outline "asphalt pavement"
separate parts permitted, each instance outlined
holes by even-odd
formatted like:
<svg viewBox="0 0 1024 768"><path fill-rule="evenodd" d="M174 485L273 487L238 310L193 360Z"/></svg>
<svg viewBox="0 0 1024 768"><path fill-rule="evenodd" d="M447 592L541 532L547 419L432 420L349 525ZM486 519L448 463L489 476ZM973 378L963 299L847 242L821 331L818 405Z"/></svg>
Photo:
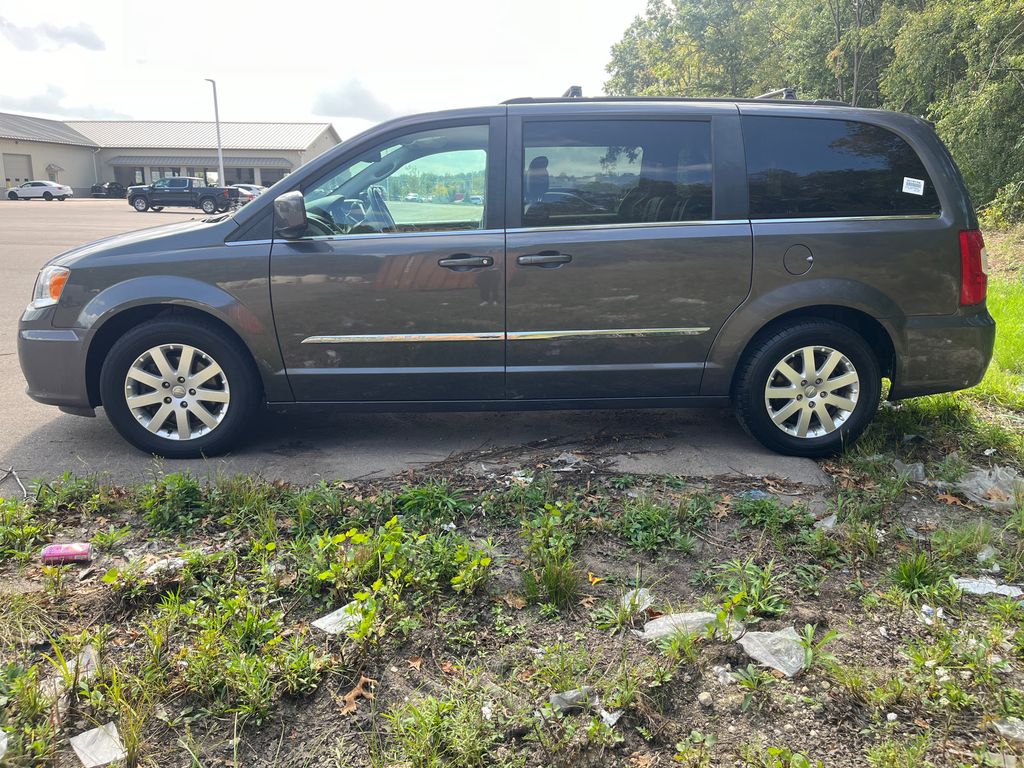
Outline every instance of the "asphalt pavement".
<svg viewBox="0 0 1024 768"><path fill-rule="evenodd" d="M0 200L0 327L8 329L0 335L0 473L12 466L22 480L53 477L65 471L97 475L109 482L132 482L162 471L190 470L201 475L251 473L297 483L382 476L426 469L439 462L456 461L470 469L487 472L570 454L622 472L672 474L689 477L743 476L751 478L776 477L810 485L825 484L825 476L813 461L780 456L764 449L741 430L731 413L717 410L597 411L447 414L266 414L247 444L232 454L203 461L158 461L123 442L98 408L95 419L67 415L28 399L16 352L17 321L30 296L37 270L50 258L66 249L113 234L200 216L198 211L168 209L138 214L123 200L78 199L61 202ZM0 482L0 493L9 494L19 490L12 476Z"/></svg>

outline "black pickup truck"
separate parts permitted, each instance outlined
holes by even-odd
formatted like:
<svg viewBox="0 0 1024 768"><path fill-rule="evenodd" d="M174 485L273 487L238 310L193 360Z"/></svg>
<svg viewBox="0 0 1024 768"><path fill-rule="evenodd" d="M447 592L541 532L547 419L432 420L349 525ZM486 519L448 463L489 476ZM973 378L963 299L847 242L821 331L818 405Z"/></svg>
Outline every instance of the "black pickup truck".
<svg viewBox="0 0 1024 768"><path fill-rule="evenodd" d="M238 201L239 192L237 188L208 187L203 179L190 177L164 177L148 185L130 186L127 191L127 201L136 211L144 212L150 209L158 211L166 206L199 208L208 214L226 210Z"/></svg>

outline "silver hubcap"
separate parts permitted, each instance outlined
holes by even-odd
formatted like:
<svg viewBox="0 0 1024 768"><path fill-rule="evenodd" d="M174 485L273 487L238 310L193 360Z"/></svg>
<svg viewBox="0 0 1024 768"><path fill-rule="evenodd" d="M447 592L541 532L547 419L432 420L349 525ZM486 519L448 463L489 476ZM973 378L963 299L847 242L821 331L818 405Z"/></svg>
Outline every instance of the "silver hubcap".
<svg viewBox="0 0 1024 768"><path fill-rule="evenodd" d="M790 435L802 438L814 438L830 434L846 422L856 407L860 386L858 373L849 359L838 351L826 346L808 346L791 352L777 364L768 378L765 388L765 406L770 417L778 428Z"/></svg>
<svg viewBox="0 0 1024 768"><path fill-rule="evenodd" d="M230 403L230 391L225 373L213 358L198 348L181 344L165 344L149 349L138 357L128 370L125 380L125 396L127 405L140 424L151 433L170 440L191 440L207 435L223 421Z"/></svg>

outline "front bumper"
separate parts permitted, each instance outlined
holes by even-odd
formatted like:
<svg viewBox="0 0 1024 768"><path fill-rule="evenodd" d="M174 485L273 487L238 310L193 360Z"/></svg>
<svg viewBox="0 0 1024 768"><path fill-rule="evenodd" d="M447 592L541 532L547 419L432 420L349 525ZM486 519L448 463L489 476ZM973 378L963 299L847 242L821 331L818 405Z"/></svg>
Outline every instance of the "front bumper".
<svg viewBox="0 0 1024 768"><path fill-rule="evenodd" d="M56 329L51 326L52 306L40 310L29 308L25 310L19 325L18 340L18 353L22 371L28 384L27 393L32 399L45 404L56 405L72 411L91 410L86 373L87 368L88 332L78 329Z"/></svg>
<svg viewBox="0 0 1024 768"><path fill-rule="evenodd" d="M966 315L959 314L944 316L918 316L908 318L902 332L902 351L897 350L897 370L889 397L893 400L964 389L978 384L983 378L992 357L996 330L995 322L986 309Z"/></svg>

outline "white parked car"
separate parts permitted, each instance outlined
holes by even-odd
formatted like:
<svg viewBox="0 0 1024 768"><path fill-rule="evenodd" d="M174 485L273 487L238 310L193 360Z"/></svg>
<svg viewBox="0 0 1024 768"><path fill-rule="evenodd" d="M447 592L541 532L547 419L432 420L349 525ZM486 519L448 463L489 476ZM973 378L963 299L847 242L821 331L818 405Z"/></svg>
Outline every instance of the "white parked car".
<svg viewBox="0 0 1024 768"><path fill-rule="evenodd" d="M55 199L62 201L74 196L72 188L52 181L27 181L19 186L8 189L7 194L8 199L13 200L39 198L49 201Z"/></svg>

